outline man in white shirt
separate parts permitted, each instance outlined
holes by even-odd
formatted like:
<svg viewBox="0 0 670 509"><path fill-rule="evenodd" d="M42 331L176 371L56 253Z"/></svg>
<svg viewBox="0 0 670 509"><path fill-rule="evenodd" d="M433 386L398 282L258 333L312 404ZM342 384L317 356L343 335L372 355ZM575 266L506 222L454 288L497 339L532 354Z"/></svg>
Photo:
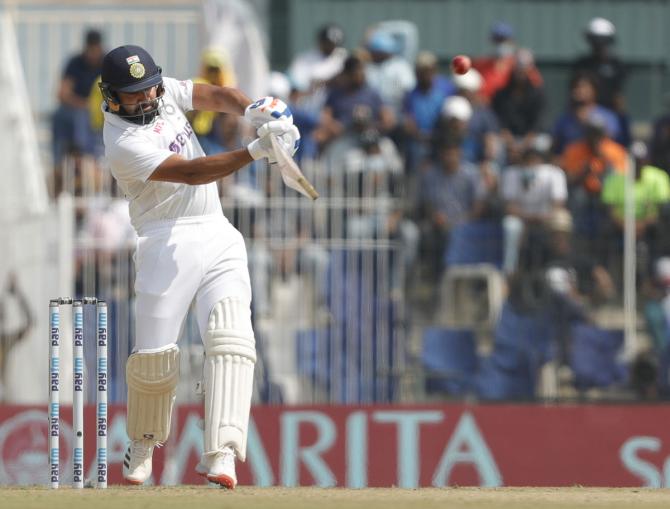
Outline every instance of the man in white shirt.
<svg viewBox="0 0 670 509"><path fill-rule="evenodd" d="M396 119L401 118L403 104L403 100L407 92L411 91L416 86L416 76L413 68L407 60L398 54L398 45L392 35L383 31L374 32L365 46L370 53L371 59L367 64L365 69L367 82L371 88L378 92L383 101L393 110Z"/></svg>
<svg viewBox="0 0 670 509"><path fill-rule="evenodd" d="M507 168L503 173L501 194L505 205L505 215L503 219L504 243L503 270L508 274L513 273L517 268L520 250L524 234L533 229L545 229L555 210L564 207L567 199L567 187L565 175L559 167L544 163L542 153L532 146L524 152L521 165Z"/></svg>
<svg viewBox="0 0 670 509"><path fill-rule="evenodd" d="M235 458L244 461L255 359L255 344L250 311L251 294L243 236L223 216L215 182L259 158L275 159L269 138L273 135L293 154L300 140L287 105L272 97L253 102L238 90L164 77L148 52L138 46L128 45L115 48L104 57L100 87L103 95L105 154L112 172L130 204L131 221L139 236L135 257L136 327L134 348L126 367L128 390L127 429L131 442L124 459L123 476L131 484L142 484L151 476L153 448L167 440L179 371L179 349L176 343L188 310L193 302L205 348L204 382L205 402L204 451L196 470L210 481L231 489L236 485ZM243 115L257 127L259 137L244 148L206 157L184 113L194 109Z"/></svg>
<svg viewBox="0 0 670 509"><path fill-rule="evenodd" d="M331 23L323 26L318 30L316 39L317 47L308 50L298 54L292 62L287 73L294 87L305 92L301 99L301 107L318 115L326 99L326 85L343 70L344 63L348 55L348 51L342 46L344 42L344 31L338 26Z"/></svg>

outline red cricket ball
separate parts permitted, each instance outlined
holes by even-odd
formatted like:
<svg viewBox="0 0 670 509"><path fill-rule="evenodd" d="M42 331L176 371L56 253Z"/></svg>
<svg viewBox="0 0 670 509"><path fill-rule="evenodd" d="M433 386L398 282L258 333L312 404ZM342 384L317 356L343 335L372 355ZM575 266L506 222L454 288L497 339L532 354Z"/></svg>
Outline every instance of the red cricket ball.
<svg viewBox="0 0 670 509"><path fill-rule="evenodd" d="M456 55L452 60L451 66L454 73L457 74L465 74L471 67L471 60L468 56L464 55Z"/></svg>

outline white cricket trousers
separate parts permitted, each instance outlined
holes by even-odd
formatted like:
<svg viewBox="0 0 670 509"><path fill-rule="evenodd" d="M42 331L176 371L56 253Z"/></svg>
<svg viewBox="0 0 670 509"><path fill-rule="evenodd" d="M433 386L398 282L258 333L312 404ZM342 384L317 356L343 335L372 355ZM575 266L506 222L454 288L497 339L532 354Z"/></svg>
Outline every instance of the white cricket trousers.
<svg viewBox="0 0 670 509"><path fill-rule="evenodd" d="M251 290L244 239L239 231L222 215L189 217L148 223L140 229L135 256L136 330L134 350L161 349L177 341L190 306L194 302L198 325L202 338L206 331L210 313L215 304L227 296L245 300L251 306Z"/></svg>

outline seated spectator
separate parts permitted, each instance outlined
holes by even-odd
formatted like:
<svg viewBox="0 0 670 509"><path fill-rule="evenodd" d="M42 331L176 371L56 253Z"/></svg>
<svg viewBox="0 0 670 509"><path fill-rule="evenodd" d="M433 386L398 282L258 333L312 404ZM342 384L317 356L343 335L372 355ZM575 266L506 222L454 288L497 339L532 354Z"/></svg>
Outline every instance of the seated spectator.
<svg viewBox="0 0 670 509"><path fill-rule="evenodd" d="M497 116L500 125L502 138L506 145L518 145L517 151L524 151L540 128L540 123L545 104L545 99L543 87L535 84L531 78L531 74L535 67L532 52L522 49L517 52L516 57L508 83L494 95L491 107Z"/></svg>
<svg viewBox="0 0 670 509"><path fill-rule="evenodd" d="M216 48L206 48L201 55L201 68L199 77L193 79L194 83L210 84L225 87L236 87L236 78L227 56L220 50ZM222 145L221 134L217 128L220 114L212 111L194 111L189 113L189 118L200 144L207 156L225 151Z"/></svg>
<svg viewBox="0 0 670 509"><path fill-rule="evenodd" d="M479 93L485 103L491 102L496 93L507 85L515 64L515 56L518 48L514 37L513 29L509 24L498 21L492 25L490 33L490 40L494 47L493 55L477 58L473 62L473 67L481 74L483 82ZM536 68L531 68L529 72L529 77L534 86L539 86L543 83L541 76Z"/></svg>
<svg viewBox="0 0 670 509"><path fill-rule="evenodd" d="M436 151L437 155L436 162L423 177L420 194L421 216L424 220L422 228L422 243L429 276L432 281L436 281L443 269L443 260L450 230L453 226L481 217L487 190L483 185L478 169L473 164L463 161L461 145L457 137L446 137L437 141Z"/></svg>
<svg viewBox="0 0 670 509"><path fill-rule="evenodd" d="M670 257L663 256L654 262L653 276L649 283L644 289L644 313L648 330L651 338L654 351L659 354L665 351L670 343Z"/></svg>
<svg viewBox="0 0 670 509"><path fill-rule="evenodd" d="M375 128L371 127L362 131L358 136L358 144L354 147L345 155L343 172L350 175L364 173L398 175L402 172L403 167L401 158L396 146L391 139L386 136L381 135Z"/></svg>
<svg viewBox="0 0 670 509"><path fill-rule="evenodd" d="M474 132L482 132L477 126L473 129L471 122L476 111L465 97L458 95L447 97L443 105L441 115L434 133L435 144L439 145L442 139L461 143L463 161L472 162L466 155L468 153L472 154L473 147L478 146ZM477 213L478 217L488 217L497 215L498 202L497 198L498 176L498 166L487 160L481 160L475 168L478 168L478 180L481 197ZM484 144L492 139L489 133L484 135ZM480 115L478 125L485 125Z"/></svg>
<svg viewBox="0 0 670 509"><path fill-rule="evenodd" d="M562 154L566 146L584 136L584 124L587 119L594 114L598 114L603 120L607 136L615 141L622 143L622 137L618 119L614 112L596 103L597 92L597 81L593 75L581 73L576 75L571 79L569 87L569 108L559 117L554 126L552 135L554 142L553 152L558 155Z"/></svg>
<svg viewBox="0 0 670 509"><path fill-rule="evenodd" d="M577 234L589 242L591 248L598 249L602 247L599 235L602 234L606 219L601 202L601 193L604 180L610 172L624 173L627 165L627 155L625 149L620 145L608 138L606 134L606 123L603 117L597 114L591 114L586 122L583 138L568 145L564 152L561 165L567 176L570 200L569 205L577 223ZM607 253L591 253L597 256Z"/></svg>
<svg viewBox="0 0 670 509"><path fill-rule="evenodd" d="M453 82L461 96L468 100L471 106L472 113L467 125L467 129L463 138L463 146L464 158L468 161L474 163L486 163L497 161L500 155L500 144L498 123L494 113L481 99L478 94L481 88L482 78L476 70L470 69L466 74L453 76ZM443 128L439 124L438 129Z"/></svg>
<svg viewBox="0 0 670 509"><path fill-rule="evenodd" d="M566 291L574 292L573 297L585 304L596 305L612 299L615 295L615 287L609 272L593 257L575 248L573 236L573 225L572 218L569 212L562 208L556 208L548 221L549 243L537 245L535 254L542 263L548 281L555 291L561 288L561 278L568 277L564 282ZM552 271L562 268L562 272Z"/></svg>
<svg viewBox="0 0 670 509"><path fill-rule="evenodd" d="M667 112L654 120L652 132L652 138L650 144L650 152L651 164L665 171L670 174L670 112ZM666 110L670 101L667 100L670 96L666 100Z"/></svg>
<svg viewBox="0 0 670 509"><path fill-rule="evenodd" d="M404 114L403 123L407 164L408 172L413 173L420 163L424 161L429 154L433 130L439 117L440 111L446 97L454 94L456 89L449 79L437 72L437 58L431 52L423 51L418 54L415 67L417 85L413 90L406 94L404 101Z"/></svg>
<svg viewBox="0 0 670 509"><path fill-rule="evenodd" d="M656 237L659 226L659 210L670 203L670 177L662 170L648 164L648 151L646 145L642 142L635 142L630 149L634 159L635 180L633 189L635 210L635 223L636 247L638 251L637 261L644 274L650 274L651 263L660 253L656 252ZM619 173L611 173L605 180L602 193L602 201L608 207L610 218L616 229L617 238L621 238L624 228L626 175ZM643 247L645 252L640 252Z"/></svg>
<svg viewBox="0 0 670 509"><path fill-rule="evenodd" d="M90 127L96 137L102 138L102 131L104 123L104 116L102 107L103 103L103 97L99 85L102 76L98 76L94 81L88 96L88 108Z"/></svg>
<svg viewBox="0 0 670 509"><path fill-rule="evenodd" d="M302 108L314 114L320 112L326 98L326 84L335 78L343 69L348 53L343 46L344 40L344 32L337 24L329 23L322 26L316 34L316 47L299 54L294 59L289 67L287 73L295 88L304 92L302 103Z"/></svg>
<svg viewBox="0 0 670 509"><path fill-rule="evenodd" d="M565 149L562 160L562 167L567 175L568 181L571 186L582 186L586 193L600 195L603 179L611 172L625 173L627 161L625 148L614 142L606 135L606 122L599 114L589 116L586 122L583 138L569 144Z"/></svg>
<svg viewBox="0 0 670 509"><path fill-rule="evenodd" d="M66 65L58 89L58 97L59 105L53 116L52 151L54 166L59 167L64 156L70 154L99 156L102 152L102 144L101 135L97 136L91 128L88 99L91 90L101 73L102 60L104 53L101 33L96 30L90 30L85 34L84 48L82 52L69 60Z"/></svg>
<svg viewBox="0 0 670 509"><path fill-rule="evenodd" d="M616 28L608 19L598 17L591 19L583 35L590 46L590 53L577 59L573 65L573 74L584 73L590 73L596 77L597 103L613 111L618 115L622 134L621 142L626 146L630 143L629 120L626 114L623 92L623 87L626 76L624 65L614 53L613 48L615 42Z"/></svg>
<svg viewBox="0 0 670 509"><path fill-rule="evenodd" d="M532 146L523 153L521 165L509 167L503 172L501 192L506 214L503 220L504 240L504 249L503 270L509 275L517 269L520 248L525 234L532 250L536 238L543 239L546 235L547 226L556 209L565 207L567 197L567 187L564 173L558 167L545 163L542 153ZM525 269L529 268L527 263L523 265Z"/></svg>
<svg viewBox="0 0 670 509"><path fill-rule="evenodd" d="M404 96L415 87L416 81L414 73L410 64L403 57L398 54L398 45L391 34L383 31L373 32L365 47L370 53L371 61L366 64L365 69L367 82L371 88L377 92L385 103L391 108L396 118L400 118Z"/></svg>
<svg viewBox="0 0 670 509"><path fill-rule="evenodd" d="M467 99L459 95L455 95L445 99L442 105L439 118L433 133L433 143L446 139L461 142L466 137L469 130L469 123L472 117L473 111L471 104Z"/></svg>
<svg viewBox="0 0 670 509"><path fill-rule="evenodd" d="M347 218L347 237L354 238L397 240L401 249L406 275L410 274L417 255L419 239L419 228L410 220L406 218L406 196L402 176L402 161L394 144L388 137L383 137L373 128L360 133L359 146L350 150L345 156L345 172L347 183L346 198L360 198L361 206L358 212L350 209ZM392 282L392 287L399 290L403 288L401 279L395 278Z"/></svg>
<svg viewBox="0 0 670 509"><path fill-rule="evenodd" d="M383 102L378 93L373 90L366 82L364 67L362 61L356 57L349 57L345 62L340 82L329 94L322 113L319 126L314 132L314 139L323 146L345 133L355 132L362 119L370 123L381 132L387 132L394 124L393 113Z"/></svg>

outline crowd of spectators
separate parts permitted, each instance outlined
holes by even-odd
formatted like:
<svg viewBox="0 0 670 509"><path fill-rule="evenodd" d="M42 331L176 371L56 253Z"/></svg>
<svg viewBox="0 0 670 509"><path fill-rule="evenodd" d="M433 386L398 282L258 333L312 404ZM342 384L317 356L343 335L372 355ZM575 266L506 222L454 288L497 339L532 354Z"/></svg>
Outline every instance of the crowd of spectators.
<svg viewBox="0 0 670 509"><path fill-rule="evenodd" d="M593 323L593 311L605 306L620 307L623 301L622 267L626 172L634 172L637 279L651 342L646 356L627 375L660 371L670 337L670 260L667 256L670 194L670 116L655 120L650 140L634 140L624 98L626 68L616 54L616 28L609 20L596 18L589 21L583 34L590 50L573 61L562 114L548 119L544 79L530 48L522 47L509 23L496 22L490 30L491 54L473 58L473 68L461 76L446 72L447 56L421 50L410 60L403 50L403 38L389 29L371 27L358 49L346 50L343 29L331 23L318 30L315 47L296 56L286 72L274 72L270 92L288 102L303 140L297 159L320 161L320 169L330 180L344 182L342 191L375 198L375 209L353 212L337 235L347 238L387 238L400 245L403 278L393 276L392 287L407 296L414 310L431 309L425 320L436 324L441 312L440 290L457 237L481 225L492 226L499 236L474 237L469 256L477 263L481 244L497 243L494 257L484 257L506 278L503 315L550 317L556 325L550 359L570 369L572 325ZM84 52L67 63L59 92L60 106L54 117L54 162L57 168L65 152L99 155L99 144L87 101L99 71L102 37L94 31L87 34ZM250 257L259 313L268 306L266 276L274 265L285 266L287 259L301 260L323 279L329 270L327 253L296 225L301 244L291 256L273 260L266 250L251 248ZM203 148L209 154L237 147L248 133L236 117L196 111L190 119ZM211 48L202 53L199 81L234 86L236 77L225 54ZM251 168L222 185L222 195L251 200L267 192L259 168ZM648 383L626 379L642 395L657 394ZM252 237L261 238L260 223L251 225Z"/></svg>

